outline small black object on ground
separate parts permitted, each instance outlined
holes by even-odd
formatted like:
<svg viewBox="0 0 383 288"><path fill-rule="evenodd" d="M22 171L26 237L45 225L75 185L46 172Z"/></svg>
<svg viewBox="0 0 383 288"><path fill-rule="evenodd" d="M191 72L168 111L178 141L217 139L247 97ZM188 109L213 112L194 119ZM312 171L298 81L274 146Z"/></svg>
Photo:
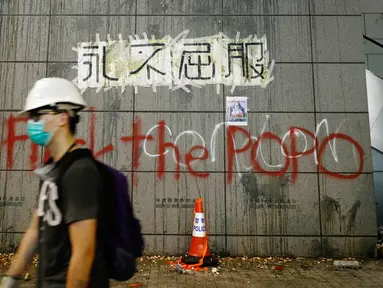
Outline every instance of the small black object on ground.
<svg viewBox="0 0 383 288"><path fill-rule="evenodd" d="M200 267L209 267L218 266L220 263L216 254L211 252L209 256L205 256L203 260L203 265ZM182 263L189 265L199 264L201 257L192 256L187 253L181 258Z"/></svg>

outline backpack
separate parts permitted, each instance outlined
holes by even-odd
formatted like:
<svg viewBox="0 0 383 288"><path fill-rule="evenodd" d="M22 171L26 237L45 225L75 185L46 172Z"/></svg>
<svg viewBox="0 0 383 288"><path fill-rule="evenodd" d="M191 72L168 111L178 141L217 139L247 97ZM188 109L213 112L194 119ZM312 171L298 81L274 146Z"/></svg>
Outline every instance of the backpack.
<svg viewBox="0 0 383 288"><path fill-rule="evenodd" d="M136 258L142 257L144 248L144 241L141 232L141 226L139 221L134 215L133 209L130 200L128 182L125 175L113 168L95 159L89 149L83 148L70 151L60 162L58 180L60 182L66 170L77 160L84 157L91 158L96 165L101 175L104 186L104 192L102 201L105 201L106 209L106 232L105 238L107 263L109 272L109 278L119 281L126 281L132 277L136 271Z"/></svg>

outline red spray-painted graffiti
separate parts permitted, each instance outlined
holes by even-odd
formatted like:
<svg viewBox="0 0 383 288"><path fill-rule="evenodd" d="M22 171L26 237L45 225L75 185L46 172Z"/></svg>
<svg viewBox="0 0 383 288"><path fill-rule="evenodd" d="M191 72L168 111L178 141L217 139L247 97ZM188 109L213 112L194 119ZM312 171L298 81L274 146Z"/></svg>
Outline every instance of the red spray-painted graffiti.
<svg viewBox="0 0 383 288"><path fill-rule="evenodd" d="M233 173L233 167L238 155L246 152L250 152L251 158L251 169L256 172L271 176L283 176L291 167L292 178L292 182L296 183L298 172L298 159L299 157L311 154L315 156L319 171L332 177L340 179L353 179L358 177L363 170L364 165L363 150L360 144L351 137L345 134L339 133L331 133L320 142L314 134L305 128L301 127L291 127L286 135L282 138L271 132L264 132L258 137L252 137L249 131L241 127L233 126L226 127L227 135L226 139L227 151L227 177L228 183L232 183ZM157 142L157 154L149 156L158 158L156 170L157 172L157 177L161 179L164 175L166 169L165 160L165 154L173 149L176 165L175 180L180 178L181 159L184 158L185 166L193 177L205 178L209 176L209 172L201 172L194 170L191 164L197 161L207 161L210 155L213 163L215 156L215 151L209 150L203 145L198 145L191 147L183 157L177 144L177 139L173 142L165 142L165 132L170 130L164 120L160 121L146 134L142 133L141 128L141 121L138 116L133 124L133 135L120 137L120 141L124 143L132 142L133 149L132 158L132 167L135 172L140 166L140 155L141 145L145 146L148 141L155 141L154 137L150 133L154 127L158 129L156 138ZM325 150L329 145L332 150L331 143L336 139L346 141L353 146L358 155L359 166L356 172L347 174L333 172L327 169L322 162L322 160ZM16 130L18 124L27 122L26 118L15 117L11 115L4 123L3 131L7 131L5 139L2 142L2 148L5 148L7 152L7 168L12 170L14 159L14 148L16 142L21 142L29 140L26 134L17 135ZM280 147L284 160L284 165L281 165L277 171L269 171L262 166L257 156L260 152L261 143L266 140L277 142ZM92 108L90 113L89 138L89 143L83 139L77 139L78 143L83 145L87 144L97 158L107 153L112 152L115 148L112 144L108 144L98 151L95 151L95 114ZM304 149L304 151L297 151L297 135L300 134L312 138L313 146L309 149ZM38 146L32 143L29 159L30 168L33 170L38 162ZM246 137L246 143L240 148L236 148L235 141L235 136L241 134ZM44 154L43 161L47 160L50 153L46 150ZM288 135L290 151L285 144L287 137ZM195 157L196 152L201 154ZM215 140L212 138L211 143Z"/></svg>
<svg viewBox="0 0 383 288"><path fill-rule="evenodd" d="M292 161L292 182L295 183L298 175L298 157L315 153L317 153L317 163L320 172L322 172L332 177L342 179L354 179L358 177L363 170L364 165L363 150L359 143L349 136L341 133L332 133L324 139L320 145L318 140L314 134L306 129L301 127L292 127L289 129L291 153L290 155L282 138L270 132L263 132L253 144L250 133L246 129L235 126L230 126L227 130L228 135L227 139L228 155L228 178L229 184L232 180L232 169L235 154L244 152L251 149L251 161L253 170L271 176L283 176L288 170L290 166L290 161ZM335 139L339 139L347 141L353 145L358 153L359 157L359 166L357 171L350 174L345 174L329 171L323 165L321 159L328 144ZM271 172L264 169L258 162L257 154L259 151L259 146L262 141L268 139L278 142L281 147L284 157L285 163L281 170ZM314 145L311 149L302 152L296 151L296 131L300 131L312 137ZM247 144L243 147L239 149L235 149L234 140L234 133L241 132L247 136Z"/></svg>
<svg viewBox="0 0 383 288"><path fill-rule="evenodd" d="M12 170L14 161L13 157L14 153L14 147L16 142L21 141L28 141L28 136L24 134L22 135L16 135L16 130L17 124L27 122L28 118L14 117L12 114L4 123L3 131L7 131L7 135L6 140L2 141L2 146L5 146L7 151L7 168ZM106 153L114 151L114 146L110 144L101 149L100 151L94 152L95 142L95 117L94 113L90 113L91 120L89 130L89 147L93 152L95 157L97 158ZM31 153L29 159L31 169L35 168L38 161L38 146L31 142ZM45 150L43 161L47 161L50 155L48 150ZM84 145L86 144L86 141L82 139L76 139L77 143Z"/></svg>

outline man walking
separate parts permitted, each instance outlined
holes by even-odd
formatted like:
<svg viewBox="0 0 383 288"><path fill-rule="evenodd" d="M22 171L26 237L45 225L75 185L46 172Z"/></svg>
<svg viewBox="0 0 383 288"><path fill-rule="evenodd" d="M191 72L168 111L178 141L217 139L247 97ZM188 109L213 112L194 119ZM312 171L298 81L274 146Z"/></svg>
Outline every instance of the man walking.
<svg viewBox="0 0 383 288"><path fill-rule="evenodd" d="M105 225L105 208L100 200L103 189L102 178L95 163L89 158L82 158L76 161L65 171L61 181L56 181L60 170L60 164L72 151L77 149L75 138L76 125L79 119L77 113L87 106L79 90L70 81L60 78L44 78L36 82L27 97L25 107L21 115L28 116L27 133L32 142L42 146L50 151L51 157L50 161L35 171L43 180L40 192L38 204L30 225L21 242L15 258L2 282L1 287L12 287L23 274L26 267L32 260L33 256L37 251L39 258L37 287L59 288L64 287L74 288L87 287L109 287L109 280L107 268L103 233Z"/></svg>

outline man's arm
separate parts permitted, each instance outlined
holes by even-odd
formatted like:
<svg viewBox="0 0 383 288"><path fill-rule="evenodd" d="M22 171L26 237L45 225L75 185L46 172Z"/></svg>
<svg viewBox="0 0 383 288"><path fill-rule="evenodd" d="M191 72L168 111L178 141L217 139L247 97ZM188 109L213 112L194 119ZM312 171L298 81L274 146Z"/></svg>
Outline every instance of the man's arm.
<svg viewBox="0 0 383 288"><path fill-rule="evenodd" d="M36 210L33 215L31 223L23 237L17 252L15 258L7 272L6 275L11 276L16 278L21 277L27 265L30 264L36 251L38 243L39 230L38 217Z"/></svg>
<svg viewBox="0 0 383 288"><path fill-rule="evenodd" d="M88 287L88 284L95 253L96 241L96 227L97 227L95 218L89 220L85 220L72 223L69 227L70 239L72 247L72 253L69 265L67 277L67 288L79 288Z"/></svg>
<svg viewBox="0 0 383 288"><path fill-rule="evenodd" d="M102 189L99 172L90 159L85 159L76 160L63 176L62 186L63 190L62 196L64 216L65 223L68 225L71 245L71 256L67 273L66 288L74 288L87 287L90 280L92 268L96 252L97 218L98 218L100 194Z"/></svg>

